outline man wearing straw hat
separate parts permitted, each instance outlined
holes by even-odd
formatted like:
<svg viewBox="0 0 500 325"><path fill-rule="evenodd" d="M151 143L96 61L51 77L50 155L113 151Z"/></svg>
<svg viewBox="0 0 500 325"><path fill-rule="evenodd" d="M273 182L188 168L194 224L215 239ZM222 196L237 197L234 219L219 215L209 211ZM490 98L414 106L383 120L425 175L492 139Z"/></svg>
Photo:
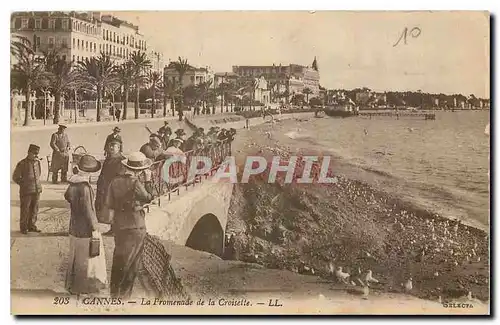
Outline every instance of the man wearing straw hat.
<svg viewBox="0 0 500 325"><path fill-rule="evenodd" d="M19 192L20 200L20 230L22 234L27 234L28 231L33 232L40 232L36 226L39 199L42 188L40 181L41 168L38 156L40 150L39 146L30 143L27 156L17 164L12 177L14 182L20 186Z"/></svg>
<svg viewBox="0 0 500 325"><path fill-rule="evenodd" d="M69 151L71 148L69 138L65 132L66 126L61 124L59 127L57 132L53 133L51 137L50 146L53 150L51 167L52 171L52 183L57 184L58 182L58 173L61 169L61 181L66 183L67 179L67 175L69 160Z"/></svg>
<svg viewBox="0 0 500 325"><path fill-rule="evenodd" d="M115 241L115 247L111 275L110 292L112 297L128 299L131 295L135 279L139 275L146 232L144 205L151 202L153 197L145 188L139 180L138 175L143 171L151 167L153 161L140 152L134 152L121 162L125 168L125 172L112 180L107 193L106 204L112 221Z"/></svg>
<svg viewBox="0 0 500 325"><path fill-rule="evenodd" d="M173 146L173 140L176 139L180 140L181 142L180 150L185 151L184 144L184 137L186 134L184 130L185 129L180 128L175 131L176 137L176 138L170 140L168 146L169 147Z"/></svg>

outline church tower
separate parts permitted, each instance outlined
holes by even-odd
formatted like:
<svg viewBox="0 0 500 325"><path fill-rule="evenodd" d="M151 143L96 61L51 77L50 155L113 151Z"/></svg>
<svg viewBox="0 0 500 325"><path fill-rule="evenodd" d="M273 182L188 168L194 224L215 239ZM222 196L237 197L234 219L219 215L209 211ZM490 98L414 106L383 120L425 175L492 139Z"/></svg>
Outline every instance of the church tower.
<svg viewBox="0 0 500 325"><path fill-rule="evenodd" d="M316 71L318 71L318 68L316 56L315 56L312 64L312 68Z"/></svg>

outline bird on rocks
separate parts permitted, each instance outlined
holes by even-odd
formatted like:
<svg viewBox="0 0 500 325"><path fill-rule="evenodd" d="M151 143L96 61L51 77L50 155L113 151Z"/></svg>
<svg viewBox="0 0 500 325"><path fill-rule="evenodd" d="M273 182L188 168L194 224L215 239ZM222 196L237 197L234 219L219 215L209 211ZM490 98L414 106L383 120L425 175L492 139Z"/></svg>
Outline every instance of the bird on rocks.
<svg viewBox="0 0 500 325"><path fill-rule="evenodd" d="M368 270L368 271L365 277L365 282L366 280L367 286L370 282L375 283L379 283L379 280L378 280L372 276L372 270Z"/></svg>
<svg viewBox="0 0 500 325"><path fill-rule="evenodd" d="M342 282L347 283L347 278L351 277L350 276L350 274L342 271L342 267L340 266L338 266L336 271L335 274L338 280Z"/></svg>
<svg viewBox="0 0 500 325"><path fill-rule="evenodd" d="M332 274L336 274L335 273L334 265L330 262L328 266L328 270L329 274L334 275Z"/></svg>
<svg viewBox="0 0 500 325"><path fill-rule="evenodd" d="M410 277L406 283L404 285L405 290L407 291L411 291L413 288L412 278Z"/></svg>
<svg viewBox="0 0 500 325"><path fill-rule="evenodd" d="M369 288L367 285L363 287L363 299L366 299L364 300L368 299L369 292Z"/></svg>

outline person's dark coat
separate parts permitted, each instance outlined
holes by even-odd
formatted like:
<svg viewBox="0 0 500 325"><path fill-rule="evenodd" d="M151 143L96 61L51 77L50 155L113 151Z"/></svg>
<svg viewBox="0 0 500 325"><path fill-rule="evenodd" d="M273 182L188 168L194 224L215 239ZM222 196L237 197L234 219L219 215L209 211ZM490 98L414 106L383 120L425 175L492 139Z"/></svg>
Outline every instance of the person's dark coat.
<svg viewBox="0 0 500 325"><path fill-rule="evenodd" d="M35 160L24 158L17 164L12 177L13 181L20 186L19 193L20 191L20 196L38 193L42 192L42 188L40 180L41 170L40 160Z"/></svg>
<svg viewBox="0 0 500 325"><path fill-rule="evenodd" d="M98 222L94 205L94 192L87 179L78 175L74 175L70 180L70 184L65 192L64 197L70 204L71 211L70 218L69 234L76 237L83 238L90 238L92 235L92 231L97 229Z"/></svg>
<svg viewBox="0 0 500 325"><path fill-rule="evenodd" d="M127 174L116 176L111 183L106 198L106 207L115 211L113 223L113 228L117 230L130 229L145 229L145 213L142 207L145 204L150 203L153 198L151 194L147 192L143 185L137 177Z"/></svg>
<svg viewBox="0 0 500 325"><path fill-rule="evenodd" d="M53 150L51 166L52 172L57 173L59 169L62 169L63 173L67 172L69 160L69 153L70 143L67 133L62 133L57 132L52 134L50 144L50 146Z"/></svg>
<svg viewBox="0 0 500 325"><path fill-rule="evenodd" d="M104 146L104 151L106 151L109 143L113 140L115 139L119 140L121 144L120 149L121 153L123 150L123 144L122 139L120 134L116 133L117 134L113 133L107 136Z"/></svg>
<svg viewBox="0 0 500 325"><path fill-rule="evenodd" d="M109 185L114 178L119 175L123 174L124 170L124 166L120 162L125 158L120 154L113 156L109 156L104 160L100 174L97 181L97 187L95 205L98 217L104 205Z"/></svg>
<svg viewBox="0 0 500 325"><path fill-rule="evenodd" d="M163 160L168 158L168 153L167 155L161 147L157 148L159 149L154 150L149 142L145 144L140 148L140 152L144 154L146 157L155 161Z"/></svg>

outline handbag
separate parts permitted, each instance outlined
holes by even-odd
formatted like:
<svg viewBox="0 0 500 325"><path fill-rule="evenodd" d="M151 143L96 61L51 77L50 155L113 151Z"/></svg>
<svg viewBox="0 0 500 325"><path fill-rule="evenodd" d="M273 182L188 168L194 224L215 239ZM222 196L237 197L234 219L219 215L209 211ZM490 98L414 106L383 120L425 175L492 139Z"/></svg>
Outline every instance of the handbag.
<svg viewBox="0 0 500 325"><path fill-rule="evenodd" d="M99 255L88 259L88 263L87 276L89 279L95 279L99 281L105 285L108 283L107 277L106 264L105 252L102 238L102 234L98 233L95 239L99 240L100 244L99 246L100 248Z"/></svg>
<svg viewBox="0 0 500 325"><path fill-rule="evenodd" d="M100 238L92 238L90 239L89 252L89 257L92 258L100 255Z"/></svg>

